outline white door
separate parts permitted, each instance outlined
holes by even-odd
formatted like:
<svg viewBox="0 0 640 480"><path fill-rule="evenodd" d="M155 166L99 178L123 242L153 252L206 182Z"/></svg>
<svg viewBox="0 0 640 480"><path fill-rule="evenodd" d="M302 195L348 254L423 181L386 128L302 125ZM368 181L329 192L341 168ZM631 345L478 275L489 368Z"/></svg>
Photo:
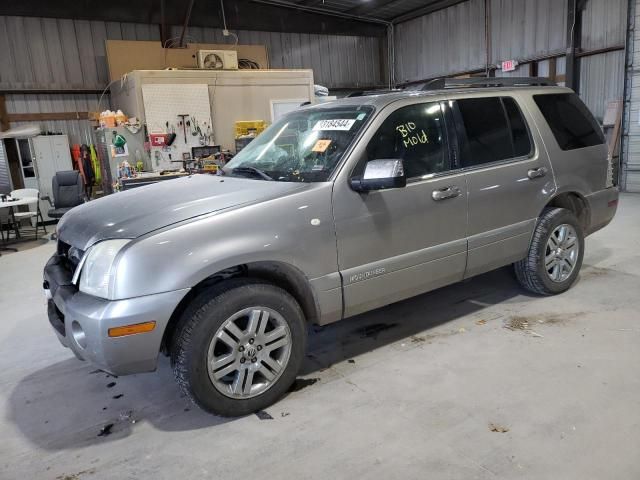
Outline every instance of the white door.
<svg viewBox="0 0 640 480"><path fill-rule="evenodd" d="M57 171L73 170L73 168L67 135L55 135L47 136L41 135L32 139L36 162L36 174L38 178L38 186L41 197L48 196L53 200L52 187L52 180ZM40 201L40 207L45 221L51 220L46 213L50 207L49 203L45 201Z"/></svg>

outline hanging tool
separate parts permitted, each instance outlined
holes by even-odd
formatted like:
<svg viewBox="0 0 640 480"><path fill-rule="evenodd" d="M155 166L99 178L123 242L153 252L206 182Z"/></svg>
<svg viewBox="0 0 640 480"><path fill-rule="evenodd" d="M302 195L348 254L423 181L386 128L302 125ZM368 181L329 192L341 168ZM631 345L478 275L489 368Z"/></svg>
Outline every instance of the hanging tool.
<svg viewBox="0 0 640 480"><path fill-rule="evenodd" d="M187 138L186 127L191 125L190 124L189 120L185 121L185 118L189 118L191 116L187 114L178 114L177 116L181 118L181 120L178 125L183 127L184 139L186 145L188 143Z"/></svg>
<svg viewBox="0 0 640 480"><path fill-rule="evenodd" d="M197 136L199 128L197 118L196 120L195 116L192 116L191 119L191 132L192 136Z"/></svg>
<svg viewBox="0 0 640 480"><path fill-rule="evenodd" d="M211 126L206 122L204 122L204 125L206 129L206 135L205 133L207 145L208 144L212 144L213 143Z"/></svg>
<svg viewBox="0 0 640 480"><path fill-rule="evenodd" d="M175 140L176 138L175 130L174 126L167 121L166 124L167 137L166 138L166 144L167 146L171 146Z"/></svg>

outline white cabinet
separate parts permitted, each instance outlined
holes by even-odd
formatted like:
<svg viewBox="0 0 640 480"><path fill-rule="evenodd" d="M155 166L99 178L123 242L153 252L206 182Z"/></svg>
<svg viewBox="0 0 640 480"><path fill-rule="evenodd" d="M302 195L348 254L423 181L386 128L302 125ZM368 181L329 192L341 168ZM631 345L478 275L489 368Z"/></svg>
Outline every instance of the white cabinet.
<svg viewBox="0 0 640 480"><path fill-rule="evenodd" d="M12 189L12 185L8 163L5 152L4 147L4 142L0 139L0 194L8 194Z"/></svg>
<svg viewBox="0 0 640 480"><path fill-rule="evenodd" d="M30 138L17 138L16 141L21 169L23 183L25 188L30 188L39 189L38 183L35 170L35 166L33 150L31 144Z"/></svg>
<svg viewBox="0 0 640 480"><path fill-rule="evenodd" d="M41 197L48 196L53 200L52 185L52 180L56 172L63 171L73 170L73 166L71 156L69 143L67 135L42 135L33 137L32 142L35 155L35 168L38 185ZM40 201L40 207L45 221L50 220L46 213L50 207L47 201Z"/></svg>

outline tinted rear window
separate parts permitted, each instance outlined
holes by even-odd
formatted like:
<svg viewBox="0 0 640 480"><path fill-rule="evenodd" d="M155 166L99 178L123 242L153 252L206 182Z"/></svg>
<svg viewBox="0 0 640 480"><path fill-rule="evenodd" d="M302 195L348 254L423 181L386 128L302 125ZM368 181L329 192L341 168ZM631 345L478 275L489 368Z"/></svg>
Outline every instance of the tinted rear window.
<svg viewBox="0 0 640 480"><path fill-rule="evenodd" d="M462 158L463 167L478 165L513 157L512 143L506 118L499 97L491 98L476 98L459 100L458 104L466 132L469 152L467 158Z"/></svg>
<svg viewBox="0 0 640 480"><path fill-rule="evenodd" d="M513 140L514 150L514 156L517 157L528 156L532 150L530 136L522 114L514 99L507 97L503 97L502 101L509 120Z"/></svg>
<svg viewBox="0 0 640 480"><path fill-rule="evenodd" d="M521 112L514 99L507 97L489 97L462 99L457 102L466 135L466 147L462 157L462 167L469 167L528 155L532 149L529 132Z"/></svg>
<svg viewBox="0 0 640 480"><path fill-rule="evenodd" d="M602 131L592 114L575 93L561 94L534 95L534 99L550 127L562 151L588 147L605 143Z"/></svg>

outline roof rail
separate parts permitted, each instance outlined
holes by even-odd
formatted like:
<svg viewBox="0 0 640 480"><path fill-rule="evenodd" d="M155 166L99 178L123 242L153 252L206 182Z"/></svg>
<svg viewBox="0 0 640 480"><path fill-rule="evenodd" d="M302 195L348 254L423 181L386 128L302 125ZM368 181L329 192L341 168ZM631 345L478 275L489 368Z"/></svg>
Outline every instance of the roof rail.
<svg viewBox="0 0 640 480"><path fill-rule="evenodd" d="M463 79L449 78L438 78L425 83L421 89L422 91L437 90L455 88L503 87L545 86L556 86L557 84L548 78L540 77L472 77Z"/></svg>
<svg viewBox="0 0 640 480"><path fill-rule="evenodd" d="M363 90L355 91L347 95L346 98L359 97L364 96L379 95L399 92L403 90L399 89L381 89L379 90Z"/></svg>

